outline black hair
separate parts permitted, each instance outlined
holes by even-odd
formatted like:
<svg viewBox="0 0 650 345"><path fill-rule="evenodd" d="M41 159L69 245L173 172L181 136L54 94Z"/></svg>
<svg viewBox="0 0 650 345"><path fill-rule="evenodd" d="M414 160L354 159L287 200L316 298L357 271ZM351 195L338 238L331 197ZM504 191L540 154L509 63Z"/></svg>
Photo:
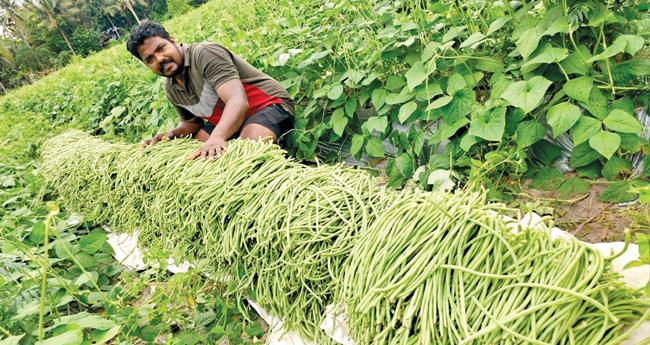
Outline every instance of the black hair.
<svg viewBox="0 0 650 345"><path fill-rule="evenodd" d="M142 59L137 50L139 46L143 44L146 39L152 37L159 37L165 39L170 40L170 36L163 26L155 22L147 20L142 20L140 25L134 28L131 32L128 40L126 44L127 50L141 61Z"/></svg>

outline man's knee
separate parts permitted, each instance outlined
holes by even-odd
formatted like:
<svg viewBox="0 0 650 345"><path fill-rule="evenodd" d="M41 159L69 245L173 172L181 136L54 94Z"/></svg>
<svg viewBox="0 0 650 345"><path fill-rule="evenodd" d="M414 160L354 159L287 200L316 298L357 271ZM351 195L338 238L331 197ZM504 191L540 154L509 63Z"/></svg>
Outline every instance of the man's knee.
<svg viewBox="0 0 650 345"><path fill-rule="evenodd" d="M277 137L273 131L259 124L252 123L243 127L240 134L240 138L249 139L258 141L273 142L277 142Z"/></svg>
<svg viewBox="0 0 650 345"><path fill-rule="evenodd" d="M195 139L199 141L204 142L209 138L210 134L206 131L204 129L200 129L194 136L194 140Z"/></svg>

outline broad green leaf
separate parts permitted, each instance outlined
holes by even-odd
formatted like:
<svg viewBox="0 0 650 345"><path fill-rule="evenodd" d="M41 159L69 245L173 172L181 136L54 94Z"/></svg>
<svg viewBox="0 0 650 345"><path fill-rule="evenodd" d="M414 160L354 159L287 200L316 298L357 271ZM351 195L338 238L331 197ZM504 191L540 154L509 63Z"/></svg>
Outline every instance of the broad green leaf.
<svg viewBox="0 0 650 345"><path fill-rule="evenodd" d="M444 34L442 39L442 43L445 43L450 41L458 37L458 35L466 30L466 26L455 26L457 27L452 27Z"/></svg>
<svg viewBox="0 0 650 345"><path fill-rule="evenodd" d="M529 60L525 62L522 66L522 70L526 67L533 65L545 64L556 63L560 62L568 57L568 50L564 48L557 48L547 44L538 49L536 54Z"/></svg>
<svg viewBox="0 0 650 345"><path fill-rule="evenodd" d="M516 42L516 46L519 52L524 59L526 59L534 52L538 45L541 37L540 31L537 27L533 27L523 32L519 38Z"/></svg>
<svg viewBox="0 0 650 345"><path fill-rule="evenodd" d="M464 48L468 47L475 48L481 42L482 42L485 37L481 32L475 32L466 39L459 47L460 48Z"/></svg>
<svg viewBox="0 0 650 345"><path fill-rule="evenodd" d="M558 33L568 33L569 31L569 18L565 16L560 16L562 17L557 17L548 28L544 31L543 36L552 36Z"/></svg>
<svg viewBox="0 0 650 345"><path fill-rule="evenodd" d="M469 114L476 108L477 104L474 91L466 88L459 91L455 94L451 102L445 106L439 109L433 110L433 112L441 112L446 121L449 123L455 122Z"/></svg>
<svg viewBox="0 0 650 345"><path fill-rule="evenodd" d="M447 192L453 189L455 185L455 183L452 178L451 171L441 169L437 169L430 172L427 178L427 185L431 186L433 191L442 192Z"/></svg>
<svg viewBox="0 0 650 345"><path fill-rule="evenodd" d="M476 57L472 59L473 63L473 67L479 70L492 73L502 73L505 68L502 60L494 58L486 57Z"/></svg>
<svg viewBox="0 0 650 345"><path fill-rule="evenodd" d="M607 161L603 167L601 172L603 177L610 181L625 178L631 175L632 164L629 160L619 157L613 157Z"/></svg>
<svg viewBox="0 0 650 345"><path fill-rule="evenodd" d="M502 16L493 21L490 25L486 34L486 36L490 36L491 35L502 28L505 24L511 20L511 16Z"/></svg>
<svg viewBox="0 0 650 345"><path fill-rule="evenodd" d="M406 153L401 153L395 160L395 165L400 172L404 177L411 177L415 169L415 160L410 155Z"/></svg>
<svg viewBox="0 0 650 345"><path fill-rule="evenodd" d="M646 58L641 57L621 62L622 63L612 64L611 69L612 75L615 83L623 83L629 80L634 78L639 77L650 75L650 61Z"/></svg>
<svg viewBox="0 0 650 345"><path fill-rule="evenodd" d="M83 333L81 329L75 329L63 333L53 337L42 340L44 341L39 341L34 344L38 345L80 345L83 340Z"/></svg>
<svg viewBox="0 0 650 345"><path fill-rule="evenodd" d="M45 236L45 224L41 221L37 221L33 226L30 232L30 233L29 237L31 242L35 244L40 244L44 242Z"/></svg>
<svg viewBox="0 0 650 345"><path fill-rule="evenodd" d="M526 113L528 113L535 109L542 101L546 91L552 82L541 76L536 76L526 81L520 81L510 84L500 97L506 100L512 105L522 109Z"/></svg>
<svg viewBox="0 0 650 345"><path fill-rule="evenodd" d="M333 131L339 136L342 136L346 127L348 122L348 118L346 117L345 112L343 108L339 108L335 110L330 119L330 122L332 126Z"/></svg>
<svg viewBox="0 0 650 345"><path fill-rule="evenodd" d="M357 107L357 101L356 97L351 97L349 98L348 98L344 106L346 116L350 118L354 117Z"/></svg>
<svg viewBox="0 0 650 345"><path fill-rule="evenodd" d="M431 138L431 142L436 143L440 142L443 140L447 139L455 134L459 129L463 127L469 123L469 120L465 117L463 117L451 123L444 121L438 129Z"/></svg>
<svg viewBox="0 0 650 345"><path fill-rule="evenodd" d="M79 243L81 250L87 253L92 254L96 253L107 241L107 236L105 232L99 229L95 229L89 234L84 236L80 239Z"/></svg>
<svg viewBox="0 0 650 345"><path fill-rule="evenodd" d="M0 340L0 345L18 345L20 341L25 335L26 334L21 334L23 335L14 336L10 336L4 339Z"/></svg>
<svg viewBox="0 0 650 345"><path fill-rule="evenodd" d="M631 98L626 96L626 97L621 98L614 101L611 105L611 110L615 110L616 109L621 110L629 114L634 114L635 112L635 107L634 102Z"/></svg>
<svg viewBox="0 0 650 345"><path fill-rule="evenodd" d="M385 99L387 95L388 94L386 90L380 88L378 89L373 90L371 97L371 101L373 105L376 110L380 109L385 103Z"/></svg>
<svg viewBox="0 0 650 345"><path fill-rule="evenodd" d="M382 140L374 137L369 139L366 145L365 150L368 155L372 157L379 158L384 157L384 148Z"/></svg>
<svg viewBox="0 0 650 345"><path fill-rule="evenodd" d="M447 84L447 94L453 96L457 92L462 89L466 87L467 83L462 75L458 73L453 73L449 78Z"/></svg>
<svg viewBox="0 0 650 345"><path fill-rule="evenodd" d="M591 148L587 142L576 146L575 146L572 152L570 157L569 166L573 168L577 168L585 166L597 160L601 156L598 152Z"/></svg>
<svg viewBox="0 0 650 345"><path fill-rule="evenodd" d="M596 160L586 165L581 167L575 168L576 173L578 176L592 179L596 179L601 177L601 171L602 167L599 161ZM600 155L596 152L596 155L598 156Z"/></svg>
<svg viewBox="0 0 650 345"><path fill-rule="evenodd" d="M469 135L479 137L489 141L500 141L503 135L505 127L505 121L506 107L496 107L480 113L473 117L470 124Z"/></svg>
<svg viewBox="0 0 650 345"><path fill-rule="evenodd" d="M632 154L640 152L650 152L650 141L636 134L621 133L621 143L620 148L623 153Z"/></svg>
<svg viewBox="0 0 650 345"><path fill-rule="evenodd" d="M585 45L579 45L578 50L569 54L567 58L563 60L560 64L563 68L567 74L573 74L586 75L589 71L592 63L587 63L586 60L590 59L592 55L589 51Z"/></svg>
<svg viewBox="0 0 650 345"><path fill-rule="evenodd" d="M606 127L614 131L625 133L633 133L638 134L642 132L643 128L637 119L633 116L619 109L614 109L610 113L603 121Z"/></svg>
<svg viewBox="0 0 650 345"><path fill-rule="evenodd" d="M366 138L362 135L357 134L352 137L351 143L350 154L354 156L355 155L360 151L363 145L365 139Z"/></svg>
<svg viewBox="0 0 650 345"><path fill-rule="evenodd" d="M501 97L504 91L512 84L512 80L507 78L505 74L501 73L496 73L491 76L489 83L490 87L490 99L495 100Z"/></svg>
<svg viewBox="0 0 650 345"><path fill-rule="evenodd" d="M116 326L116 323L110 320L102 318L102 317L96 314L91 314L85 311L76 314L64 316L57 320L55 320L53 325L44 329L45 332L48 332L61 325L72 324L76 324L79 328L84 329L90 328L91 329L105 330ZM96 272L92 272L96 274Z"/></svg>
<svg viewBox="0 0 650 345"><path fill-rule="evenodd" d="M610 184L599 196L599 200L602 202L621 203L628 202L632 201L637 198L637 194L630 192L631 183L627 181L617 181Z"/></svg>
<svg viewBox="0 0 650 345"><path fill-rule="evenodd" d="M395 93L388 94L385 99L386 104L393 105L404 103L410 100L415 97L415 92L409 91L408 87L404 87L400 93L399 94Z"/></svg>
<svg viewBox="0 0 650 345"><path fill-rule="evenodd" d="M620 35L615 39L613 43L609 46L602 52L590 58L587 62L592 62L606 59L614 56L620 53L625 52L631 55L635 55L637 52L643 48L645 42L643 38L639 36L633 35Z"/></svg>
<svg viewBox="0 0 650 345"><path fill-rule="evenodd" d="M536 158L543 164L550 165L558 159L561 155L562 149L558 146L553 144L546 140L540 140L532 146L532 155Z"/></svg>
<svg viewBox="0 0 650 345"><path fill-rule="evenodd" d="M408 86L411 91L415 89L419 85L423 83L427 79L427 74L422 63L421 62L417 62L407 71L406 76Z"/></svg>
<svg viewBox="0 0 650 345"><path fill-rule="evenodd" d="M339 84L337 84L330 89L327 95L328 98L332 100L337 100L343 93L343 86Z"/></svg>
<svg viewBox="0 0 650 345"><path fill-rule="evenodd" d="M561 184L558 190L559 195L564 198L570 197L579 194L583 194L588 192L591 186L591 184L583 179L578 177L571 177Z"/></svg>
<svg viewBox="0 0 650 345"><path fill-rule="evenodd" d="M598 133L589 139L589 145L595 150L608 159L610 159L615 152L618 148L621 140L618 134L602 130Z"/></svg>
<svg viewBox="0 0 650 345"><path fill-rule="evenodd" d="M427 102L435 96L443 94L443 91L440 86L439 82L431 82L433 83L428 83L418 86L415 91L416 93L416 100L424 102Z"/></svg>
<svg viewBox="0 0 650 345"><path fill-rule="evenodd" d="M541 190L556 190L567 179L557 168L551 167L544 167L534 176L529 186L531 188Z"/></svg>
<svg viewBox="0 0 650 345"><path fill-rule="evenodd" d="M580 108L568 102L564 102L552 106L548 111L546 115L547 121L552 130L554 138L567 131L574 126L581 116Z"/></svg>
<svg viewBox="0 0 650 345"><path fill-rule="evenodd" d="M467 134L466 133L461 140L460 145L461 149L463 149L466 153L470 150L472 146L480 141L480 139L472 135Z"/></svg>
<svg viewBox="0 0 650 345"><path fill-rule="evenodd" d="M516 131L516 141L519 146L523 148L530 146L541 140L546 132L544 125L534 120L529 121L524 121L519 124Z"/></svg>
<svg viewBox="0 0 650 345"><path fill-rule="evenodd" d="M449 96L441 96L443 97L438 98L429 104L429 105L426 109L427 111L440 108L448 104L452 101L453 97Z"/></svg>
<svg viewBox="0 0 650 345"><path fill-rule="evenodd" d="M441 46L442 45L438 42L433 41L433 42L428 43L424 48L422 52L421 59L423 61L427 61L433 57Z"/></svg>
<svg viewBox="0 0 650 345"><path fill-rule="evenodd" d="M399 111L398 118L399 122L403 124L409 117L417 108L417 106L416 102L412 101L401 106Z"/></svg>
<svg viewBox="0 0 650 345"><path fill-rule="evenodd" d="M385 133L386 128L388 124L388 122L387 117L383 116L373 116L369 118L368 119L365 124L369 132L376 131L381 133Z"/></svg>
<svg viewBox="0 0 650 345"><path fill-rule="evenodd" d="M593 80L589 77L580 77L575 79L572 79L565 83L563 87L563 91L570 97L581 102L589 102L589 96L593 87Z"/></svg>
<svg viewBox="0 0 650 345"><path fill-rule="evenodd" d="M587 102L580 102L581 106L588 110L592 115L601 120L603 120L608 114L608 100L598 88L595 87L591 90L589 98Z"/></svg>
<svg viewBox="0 0 650 345"><path fill-rule="evenodd" d="M393 91L403 87L406 83L405 79L401 77L393 75L392 75L387 78L386 84L386 88L389 90Z"/></svg>
<svg viewBox="0 0 650 345"><path fill-rule="evenodd" d="M586 115L581 115L576 124L572 127L571 132L571 138L572 136L574 147L588 140L593 136L598 133L601 129L601 121Z"/></svg>

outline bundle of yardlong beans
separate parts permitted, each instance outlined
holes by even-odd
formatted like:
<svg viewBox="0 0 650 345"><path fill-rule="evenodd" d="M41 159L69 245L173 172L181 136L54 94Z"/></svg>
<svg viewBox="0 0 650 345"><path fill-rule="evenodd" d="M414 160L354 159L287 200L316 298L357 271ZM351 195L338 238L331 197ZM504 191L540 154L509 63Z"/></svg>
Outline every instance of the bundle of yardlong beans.
<svg viewBox="0 0 650 345"><path fill-rule="evenodd" d="M189 140L166 141L145 149L129 144L112 144L75 130L50 139L44 146L43 173L68 208L125 233L138 228L140 244L209 263L216 274L230 273L239 297L254 292L254 299L264 308L284 318L285 326L321 343L327 342L319 327L328 303L346 303L353 335L358 344L591 344L615 343L622 335L621 328L643 317L649 303L640 294L622 286L604 258L578 241L551 241L545 232L525 230L515 235L507 230L498 206L488 205L481 194L440 194L417 192L397 192L386 189L367 173L338 166L308 167L286 158L280 147L241 140L231 141L225 155L214 161L185 159L199 144Z"/></svg>
<svg viewBox="0 0 650 345"><path fill-rule="evenodd" d="M524 229L515 234L505 225L500 207L485 203L483 195L473 193L453 194L415 193L395 200L392 207L379 217L357 242L351 253L340 295L337 299L344 302L352 335L358 345L375 344L618 344L627 334L621 332L623 327L634 323L633 328L649 317L649 301L637 291L626 288L611 269L609 263L595 250L576 240L551 240L547 231Z"/></svg>
<svg viewBox="0 0 650 345"><path fill-rule="evenodd" d="M282 315L287 328L298 330L303 335L323 343L325 336L319 327L340 278L343 264L359 233L368 227L393 192L385 190L371 175L359 170L329 165L309 167L286 158L285 153L277 146L242 140L231 141L226 153L219 159L212 161L199 160L189 161L185 158L200 144L190 140L163 142L144 150L137 145L108 143L74 130L51 139L44 146L44 174L69 209L83 213L117 231L139 230L139 242L145 246L179 254L192 260L207 260L216 273L230 273L236 284L234 292L243 297L254 291L255 299L261 306L277 315Z"/></svg>

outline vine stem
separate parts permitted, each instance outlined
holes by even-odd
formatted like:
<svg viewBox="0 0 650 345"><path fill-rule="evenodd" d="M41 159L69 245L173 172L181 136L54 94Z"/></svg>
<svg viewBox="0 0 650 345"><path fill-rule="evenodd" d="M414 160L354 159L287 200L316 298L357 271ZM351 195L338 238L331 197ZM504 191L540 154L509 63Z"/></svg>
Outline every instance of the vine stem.
<svg viewBox="0 0 650 345"><path fill-rule="evenodd" d="M47 279L47 272L49 259L48 255L49 235L50 225L51 219L53 215L49 214L46 220L44 234L44 253L45 259L43 263L43 271L41 277L41 292L39 310L39 341L43 341L44 333L43 329L44 325L44 318L45 302Z"/></svg>
<svg viewBox="0 0 650 345"><path fill-rule="evenodd" d="M1 331L7 336L12 336L12 334L6 329L0 325L0 331Z"/></svg>
<svg viewBox="0 0 650 345"><path fill-rule="evenodd" d="M606 66L609 79L609 83L612 93L612 95L616 95L616 91L614 86L613 79L611 72L610 64L609 62L609 58L605 58ZM604 23L600 28L600 32L602 37L604 50L608 49L607 48L607 46L606 39L604 33Z"/></svg>

